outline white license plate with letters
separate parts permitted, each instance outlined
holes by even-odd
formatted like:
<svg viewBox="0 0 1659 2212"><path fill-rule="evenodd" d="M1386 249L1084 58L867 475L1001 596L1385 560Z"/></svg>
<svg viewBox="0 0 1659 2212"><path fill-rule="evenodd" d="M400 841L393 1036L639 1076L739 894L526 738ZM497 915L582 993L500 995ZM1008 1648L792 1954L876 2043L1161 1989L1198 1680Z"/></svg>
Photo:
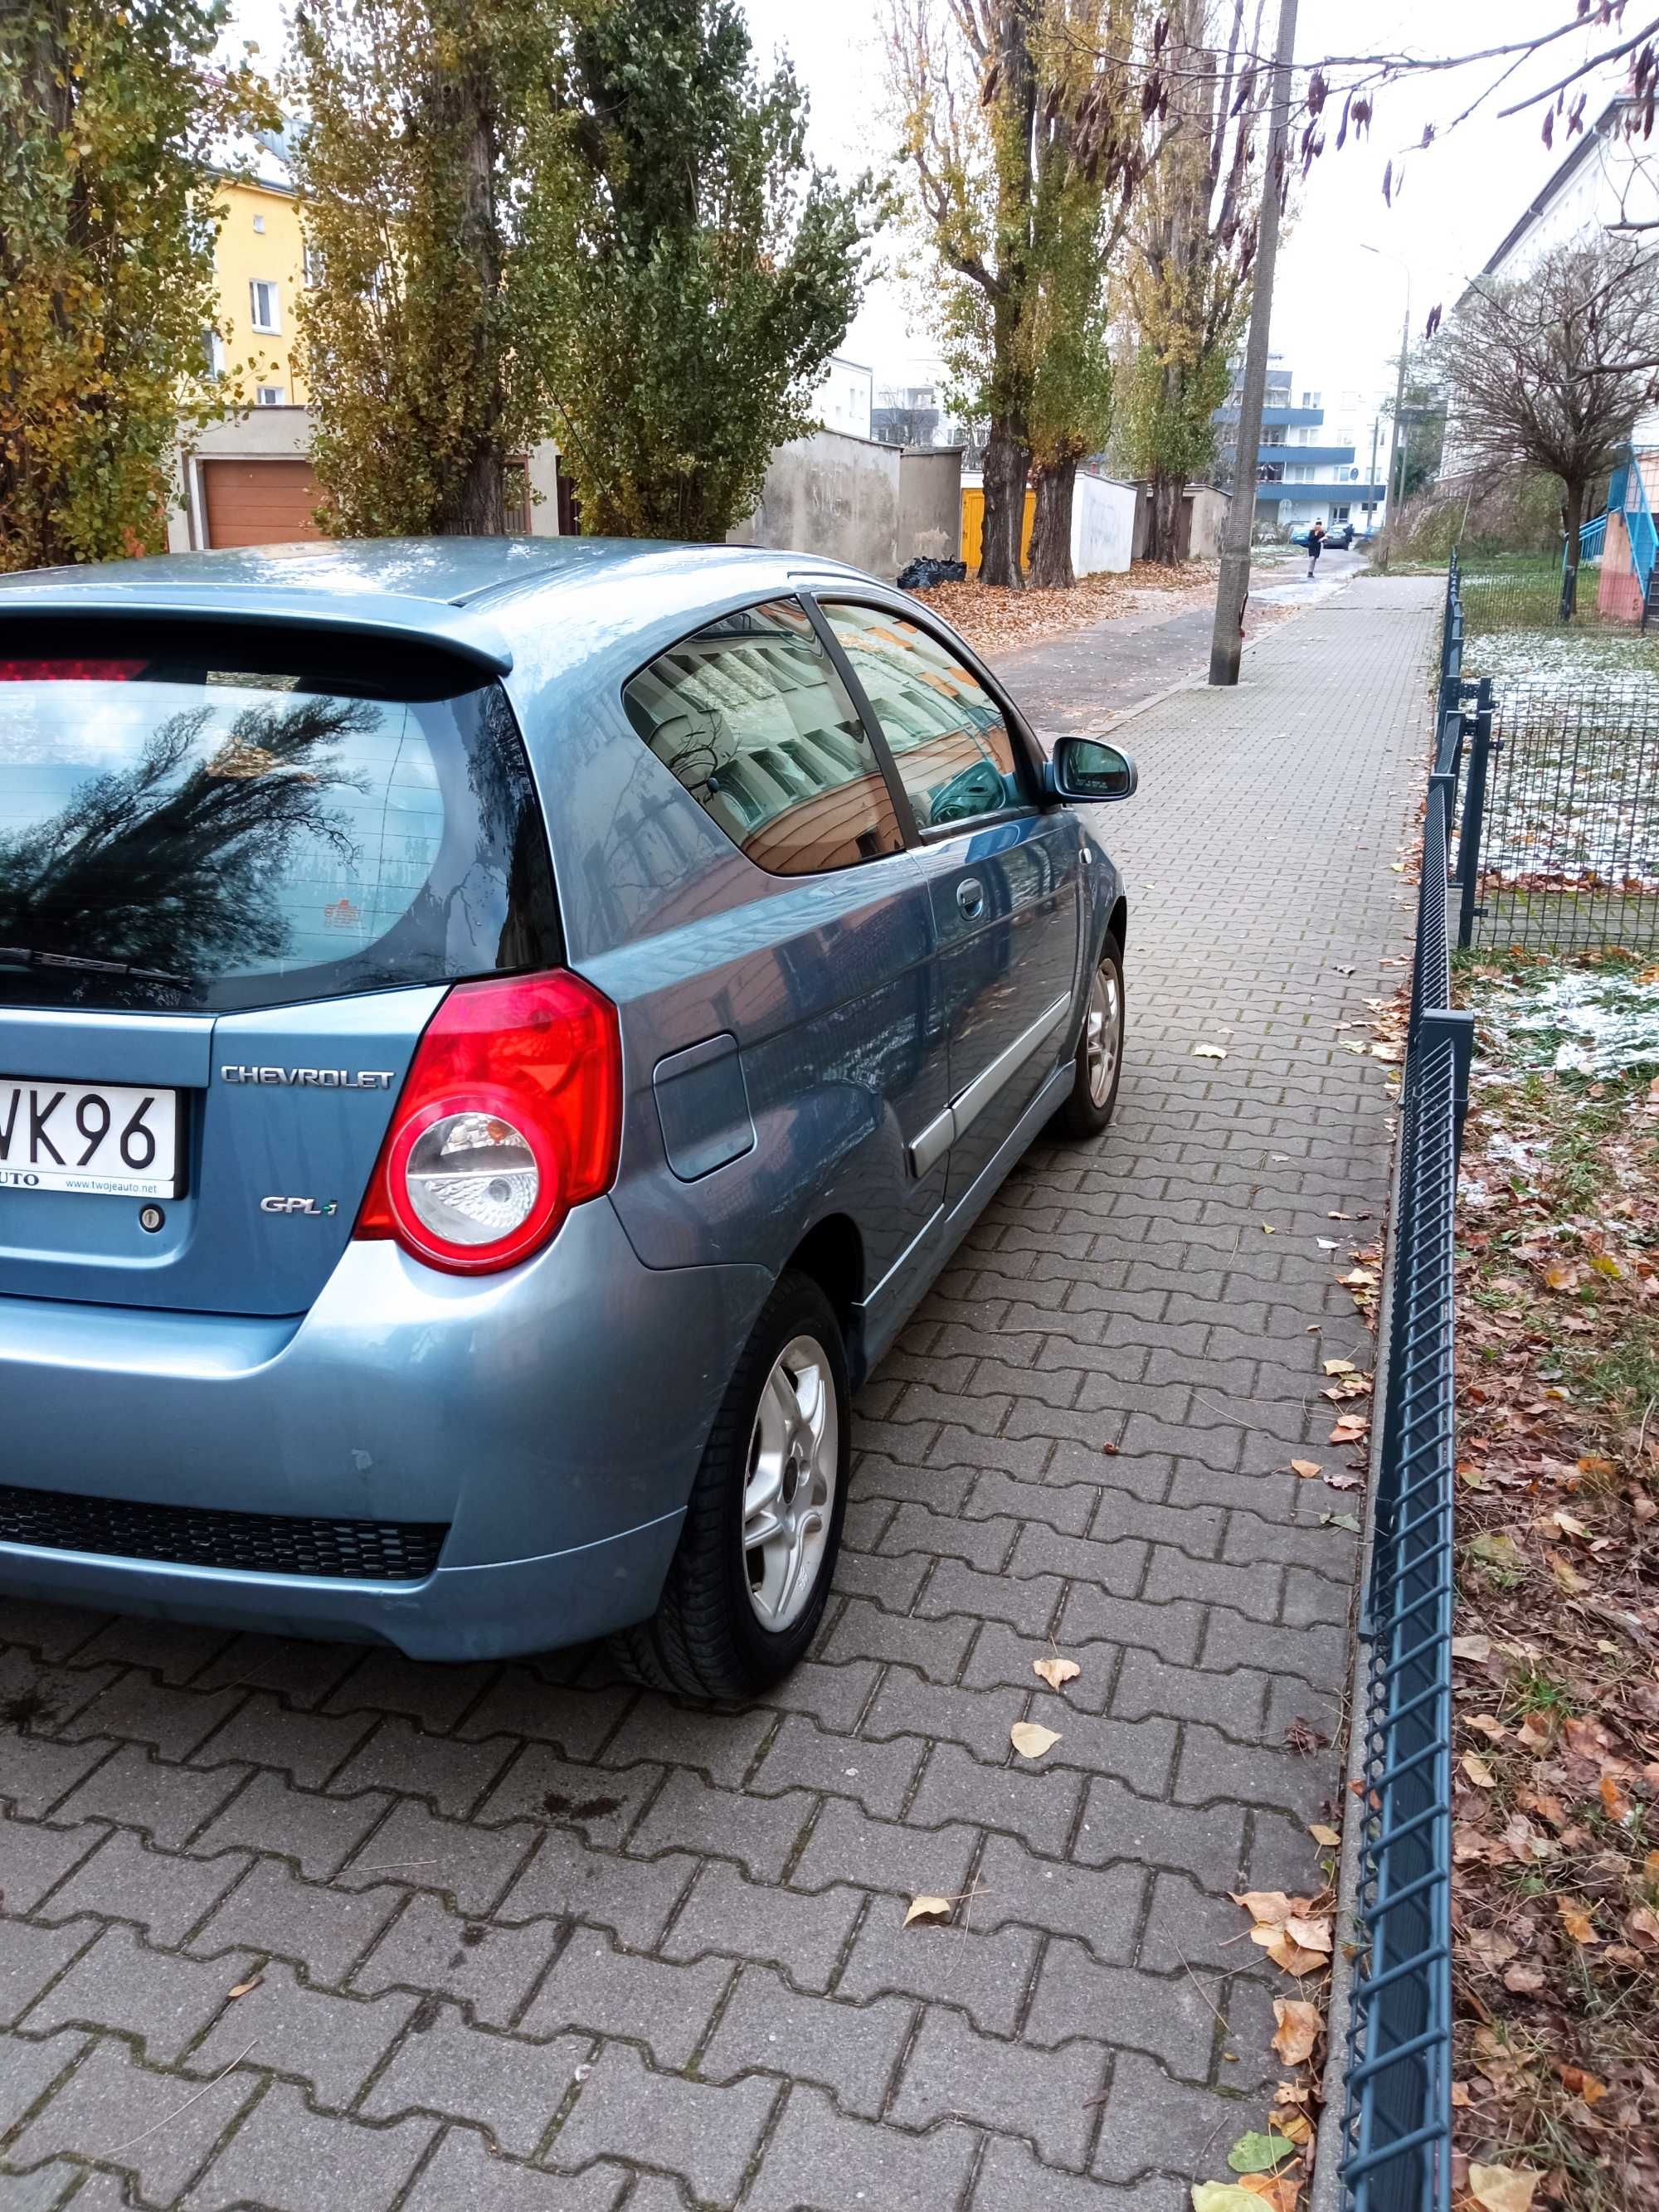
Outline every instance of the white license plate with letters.
<svg viewBox="0 0 1659 2212"><path fill-rule="evenodd" d="M148 1199L169 1198L179 1194L179 1093L169 1089L0 1077L0 1194L8 1189L50 1190Z"/></svg>

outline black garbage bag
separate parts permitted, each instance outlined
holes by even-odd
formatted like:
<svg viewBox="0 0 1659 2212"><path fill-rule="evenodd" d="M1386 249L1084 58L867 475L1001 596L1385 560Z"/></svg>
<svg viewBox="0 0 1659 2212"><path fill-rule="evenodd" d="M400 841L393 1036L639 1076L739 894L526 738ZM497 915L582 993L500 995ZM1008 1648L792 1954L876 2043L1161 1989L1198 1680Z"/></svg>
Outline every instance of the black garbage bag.
<svg viewBox="0 0 1659 2212"><path fill-rule="evenodd" d="M909 563L896 579L899 588L908 591L928 590L941 583L964 581L967 575L966 564L959 559L942 559L928 556L920 556Z"/></svg>

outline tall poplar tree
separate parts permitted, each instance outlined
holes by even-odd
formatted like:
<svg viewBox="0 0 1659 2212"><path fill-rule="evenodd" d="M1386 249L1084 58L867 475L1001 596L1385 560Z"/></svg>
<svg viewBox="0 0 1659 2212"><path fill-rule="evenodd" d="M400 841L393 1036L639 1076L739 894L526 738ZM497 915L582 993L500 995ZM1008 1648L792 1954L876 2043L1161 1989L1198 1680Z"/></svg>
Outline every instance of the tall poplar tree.
<svg viewBox="0 0 1659 2212"><path fill-rule="evenodd" d="M236 379L214 380L208 348L216 314L214 259L218 185L210 167L213 149L243 128L276 121L268 94L249 69L216 65L213 56L228 9L222 0L0 0L0 569L101 560L161 548L180 435L224 412L240 395Z"/></svg>

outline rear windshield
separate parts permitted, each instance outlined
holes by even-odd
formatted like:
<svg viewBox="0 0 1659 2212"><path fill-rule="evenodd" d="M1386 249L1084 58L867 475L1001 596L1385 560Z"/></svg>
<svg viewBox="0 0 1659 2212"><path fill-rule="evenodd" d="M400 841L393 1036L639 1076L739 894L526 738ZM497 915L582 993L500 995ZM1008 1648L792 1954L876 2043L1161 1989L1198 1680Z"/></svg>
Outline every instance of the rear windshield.
<svg viewBox="0 0 1659 2212"><path fill-rule="evenodd" d="M545 836L517 730L503 693L458 660L399 646L388 684L386 651L269 630L174 633L155 624L81 629L79 656L53 650L52 631L38 624L24 641L12 624L0 633L0 1004L186 1012L242 1009L556 963L560 951Z"/></svg>

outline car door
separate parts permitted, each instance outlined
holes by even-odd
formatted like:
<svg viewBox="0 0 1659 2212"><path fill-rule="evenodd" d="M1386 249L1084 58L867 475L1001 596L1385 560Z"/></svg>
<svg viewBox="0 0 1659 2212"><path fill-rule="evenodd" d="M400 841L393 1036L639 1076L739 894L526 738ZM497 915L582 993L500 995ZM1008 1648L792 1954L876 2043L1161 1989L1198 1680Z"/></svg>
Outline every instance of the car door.
<svg viewBox="0 0 1659 2212"><path fill-rule="evenodd" d="M1011 711L981 671L941 636L884 600L825 595L817 603L890 754L913 817L939 949L941 1006L949 1040L951 1121L939 1139L950 1146L945 1204L952 1208L972 1190L1058 1064L1066 1045L1079 968L1081 830L1068 810L1039 807L1034 763Z"/></svg>
<svg viewBox="0 0 1659 2212"><path fill-rule="evenodd" d="M902 1285L904 1264L945 1202L944 1155L918 1176L908 1165L912 1143L946 1108L948 1040L938 1006L932 899L877 750L830 653L799 599L781 595L717 616L658 653L624 684L621 703L635 738L680 789L672 806L653 788L637 805L639 833L609 871L660 885L659 902L584 971L620 1006L639 1142L626 1142L615 1202L648 1265L684 1265L702 1257L744 1259L797 1233L828 1205L853 1216L861 1235L866 1297ZM672 859L641 842L647 822L682 842Z"/></svg>

